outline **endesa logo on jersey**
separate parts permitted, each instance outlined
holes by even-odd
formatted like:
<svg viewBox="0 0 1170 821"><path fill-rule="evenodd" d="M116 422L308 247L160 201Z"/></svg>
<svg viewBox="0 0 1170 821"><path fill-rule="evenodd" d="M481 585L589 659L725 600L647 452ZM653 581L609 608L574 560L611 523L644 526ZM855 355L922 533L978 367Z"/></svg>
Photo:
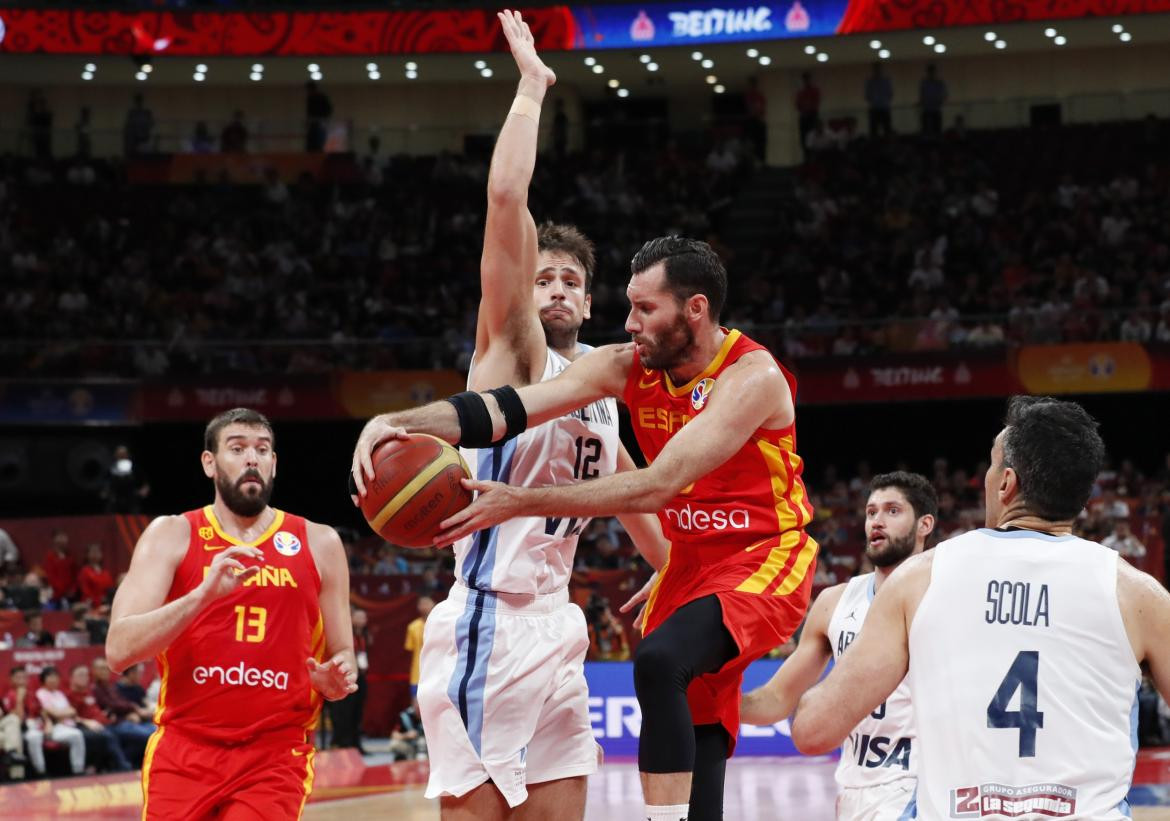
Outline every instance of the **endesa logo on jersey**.
<svg viewBox="0 0 1170 821"><path fill-rule="evenodd" d="M224 686L247 686L284 691L288 689L290 673L249 667L242 661L233 666L196 666L191 674L196 685L217 684Z"/></svg>
<svg viewBox="0 0 1170 821"><path fill-rule="evenodd" d="M688 504L681 508L666 507L665 512L668 521L678 529L693 532L700 532L749 529L750 525L750 515L748 510L740 508L706 510L694 509Z"/></svg>

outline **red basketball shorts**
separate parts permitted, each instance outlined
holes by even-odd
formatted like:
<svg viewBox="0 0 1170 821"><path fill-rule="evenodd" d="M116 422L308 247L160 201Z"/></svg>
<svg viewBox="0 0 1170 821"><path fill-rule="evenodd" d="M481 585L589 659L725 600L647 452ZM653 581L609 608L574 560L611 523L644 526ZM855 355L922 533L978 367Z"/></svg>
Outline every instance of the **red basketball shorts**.
<svg viewBox="0 0 1170 821"><path fill-rule="evenodd" d="M303 730L293 735L283 732L235 744L196 739L175 727L162 727L153 734L147 746L142 772L142 782L144 798L143 819L200 821L213 818L219 821L282 821L299 819L312 788L314 747L306 742Z"/></svg>

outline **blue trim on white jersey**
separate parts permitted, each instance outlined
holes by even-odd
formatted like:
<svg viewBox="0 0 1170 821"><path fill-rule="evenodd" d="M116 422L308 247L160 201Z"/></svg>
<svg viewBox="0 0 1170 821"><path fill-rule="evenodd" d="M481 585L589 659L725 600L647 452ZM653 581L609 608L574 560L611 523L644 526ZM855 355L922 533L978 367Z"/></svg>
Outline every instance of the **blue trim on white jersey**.
<svg viewBox="0 0 1170 821"><path fill-rule="evenodd" d="M918 818L917 807L917 784L910 800L899 817L897 821L910 821Z"/></svg>
<svg viewBox="0 0 1170 821"><path fill-rule="evenodd" d="M871 576L871 578L867 587L867 601L872 603L876 592L876 571Z"/></svg>
<svg viewBox="0 0 1170 821"><path fill-rule="evenodd" d="M456 623L456 641L459 657L448 686L447 693L450 700L458 708L472 745L477 755L481 755L481 743L484 713L484 693L488 666L494 642L495 624L495 594L484 591L469 591L466 606Z"/></svg>
<svg viewBox="0 0 1170 821"><path fill-rule="evenodd" d="M1135 688L1135 694L1130 716L1130 736L1131 746L1136 760L1139 744L1138 730L1139 726L1139 698L1141 685L1140 681ZM1119 802L1117 809L1128 818L1132 818L1132 812L1127 796ZM1132 790L1132 771L1129 787Z"/></svg>
<svg viewBox="0 0 1170 821"><path fill-rule="evenodd" d="M464 584L469 588L476 590L490 590L491 579L494 565L499 534L499 524L479 531L473 535L469 551L461 566ZM482 481L497 481L507 483L510 478L517 440L513 439L503 444L480 450L477 460L477 478Z"/></svg>
<svg viewBox="0 0 1170 821"><path fill-rule="evenodd" d="M1049 541L1067 541L1079 538L1072 534L1056 535L1033 530L1021 529L1004 531L992 528L979 528L976 532L996 538L1014 539L1037 538Z"/></svg>

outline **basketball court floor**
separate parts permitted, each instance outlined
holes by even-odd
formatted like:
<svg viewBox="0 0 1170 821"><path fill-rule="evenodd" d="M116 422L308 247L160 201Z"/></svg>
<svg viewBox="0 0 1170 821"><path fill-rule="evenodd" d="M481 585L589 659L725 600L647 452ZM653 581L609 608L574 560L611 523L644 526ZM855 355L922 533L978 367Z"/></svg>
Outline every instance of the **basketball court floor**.
<svg viewBox="0 0 1170 821"><path fill-rule="evenodd" d="M316 787L303 816L308 821L439 821L438 804L422 797L428 768L425 762L386 763L379 755L363 759L354 751L332 751L318 755ZM833 760L829 758L810 759L745 757L729 761L724 816L729 821L832 821L834 804ZM0 818L35 821L70 818L127 821L140 817L141 795L137 773L29 782L0 787ZM586 821L621 821L638 818L642 807L636 762L630 760L608 761L589 783ZM1170 821L1170 749L1141 751L1130 796L1135 821Z"/></svg>

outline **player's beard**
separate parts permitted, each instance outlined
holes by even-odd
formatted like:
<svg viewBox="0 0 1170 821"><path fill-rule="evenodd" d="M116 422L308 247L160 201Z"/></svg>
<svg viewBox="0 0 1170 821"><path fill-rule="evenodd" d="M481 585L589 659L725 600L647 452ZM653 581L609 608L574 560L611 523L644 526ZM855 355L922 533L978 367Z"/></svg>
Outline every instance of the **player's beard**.
<svg viewBox="0 0 1170 821"><path fill-rule="evenodd" d="M640 343L646 347L646 354L640 359L643 367L654 370L669 370L685 360L695 345L694 332L680 312L670 326L656 339L643 339Z"/></svg>
<svg viewBox="0 0 1170 821"><path fill-rule="evenodd" d="M546 321L542 316L541 320L547 344L554 349L567 349L575 346L582 323L577 321L574 325L568 318L559 318L560 321Z"/></svg>
<svg viewBox="0 0 1170 821"><path fill-rule="evenodd" d="M265 510L271 497L274 479L265 482L259 471L247 470L234 483L223 473L218 473L215 482L220 497L228 508L236 515L247 518L255 517ZM259 485L249 484L245 488L242 483L249 478L258 480Z"/></svg>
<svg viewBox="0 0 1170 821"><path fill-rule="evenodd" d="M913 553L916 543L916 535L913 531L900 538L896 538L887 534L885 544L876 550L867 543L865 555L875 567L890 567L903 561Z"/></svg>

